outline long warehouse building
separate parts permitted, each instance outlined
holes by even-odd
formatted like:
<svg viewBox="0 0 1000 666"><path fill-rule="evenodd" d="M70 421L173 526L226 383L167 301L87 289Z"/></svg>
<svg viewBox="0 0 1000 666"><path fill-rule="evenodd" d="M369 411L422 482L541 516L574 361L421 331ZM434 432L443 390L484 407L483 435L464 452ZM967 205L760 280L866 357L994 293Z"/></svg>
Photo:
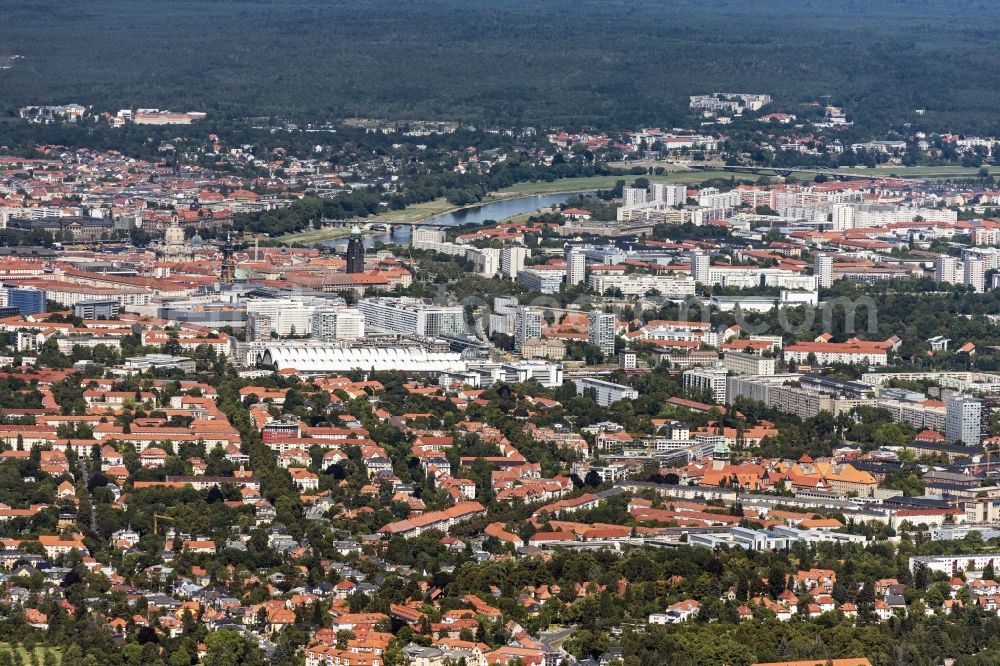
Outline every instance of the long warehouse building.
<svg viewBox="0 0 1000 666"><path fill-rule="evenodd" d="M398 371L410 373L439 373L449 371L464 371L467 365L458 353L446 352L431 352L419 347L342 347L330 345L270 345L265 350L260 364L278 371L288 369L309 373L342 372L353 370L378 371Z"/></svg>

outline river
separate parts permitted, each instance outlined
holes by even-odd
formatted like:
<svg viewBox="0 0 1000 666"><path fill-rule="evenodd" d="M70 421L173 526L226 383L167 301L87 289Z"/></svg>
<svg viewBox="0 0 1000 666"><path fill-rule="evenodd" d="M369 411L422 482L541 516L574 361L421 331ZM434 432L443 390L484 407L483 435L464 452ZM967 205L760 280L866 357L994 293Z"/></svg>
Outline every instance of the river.
<svg viewBox="0 0 1000 666"><path fill-rule="evenodd" d="M428 225L445 227L472 224L483 224L489 221L498 221L516 215L535 212L540 209L563 203L569 199L580 195L563 193L561 194L533 195L491 202L476 206L464 208L430 217L422 222ZM365 236L365 246L370 247L377 242L409 245L412 227L408 225L395 225L390 233L379 233ZM322 243L343 252L346 247L347 239L343 237Z"/></svg>

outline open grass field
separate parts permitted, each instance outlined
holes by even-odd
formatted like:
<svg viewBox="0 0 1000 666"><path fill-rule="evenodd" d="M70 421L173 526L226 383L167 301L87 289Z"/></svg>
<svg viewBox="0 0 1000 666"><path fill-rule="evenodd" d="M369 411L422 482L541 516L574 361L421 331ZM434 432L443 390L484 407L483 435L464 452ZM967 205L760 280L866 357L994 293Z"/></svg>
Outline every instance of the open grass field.
<svg viewBox="0 0 1000 666"><path fill-rule="evenodd" d="M892 167L858 168L843 169L839 171L847 175L893 176L901 178L937 178L960 177L974 177L978 176L979 169L975 167L949 166L917 166L913 167L891 166ZM1000 174L1000 167L987 167L991 174Z"/></svg>
<svg viewBox="0 0 1000 666"><path fill-rule="evenodd" d="M541 194L584 192L612 188L619 179L630 183L640 176L627 175L625 176L602 176L560 179L549 182L525 182L498 191L495 196L500 197L523 196ZM678 183L686 183L693 184L716 178L732 178L752 180L757 176L753 174L729 172L721 170L688 170L670 172L660 175L643 176L651 182ZM792 173L795 177L804 179L812 175L807 173Z"/></svg>
<svg viewBox="0 0 1000 666"><path fill-rule="evenodd" d="M499 221L500 224L515 224L527 222L532 217L533 213L526 213L522 214L510 216Z"/></svg>
<svg viewBox="0 0 1000 666"><path fill-rule="evenodd" d="M837 172L846 176L893 176L901 178L933 178L978 177L979 167L949 166L886 166L876 167L839 168ZM683 178L683 174L692 173L711 174L703 177L716 177L716 171L725 171L721 168L714 171L691 171L679 165L660 162L617 162L608 164L619 168L629 168L633 166L651 166L655 168L661 166L667 168L669 174L649 177L654 181L669 181L673 178ZM815 175L811 173L795 173L797 179L810 179ZM994 175L1000 174L1000 167L987 166L988 171ZM763 175L770 175L767 170ZM720 166L707 164L704 166ZM673 182L683 182L681 179ZM746 177L752 176L747 172Z"/></svg>
<svg viewBox="0 0 1000 666"><path fill-rule="evenodd" d="M495 196L506 198L542 194L585 192L613 188L618 180L623 180L629 184L639 176L625 175L627 176L600 176L577 178L558 179L550 182L524 182L498 191ZM661 175L644 176L651 182L696 183L715 177L728 177L732 175L724 172L706 171L679 171Z"/></svg>
<svg viewBox="0 0 1000 666"><path fill-rule="evenodd" d="M280 243L296 245L309 245L313 243L336 239L348 235L351 229L346 228L329 228L307 231L294 234L289 234L279 237L275 240Z"/></svg>

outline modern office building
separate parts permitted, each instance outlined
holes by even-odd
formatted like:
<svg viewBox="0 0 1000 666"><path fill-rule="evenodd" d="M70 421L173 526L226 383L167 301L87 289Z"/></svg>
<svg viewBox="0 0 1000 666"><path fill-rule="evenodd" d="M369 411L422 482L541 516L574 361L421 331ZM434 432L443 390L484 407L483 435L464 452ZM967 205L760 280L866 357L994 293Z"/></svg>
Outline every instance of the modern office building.
<svg viewBox="0 0 1000 666"><path fill-rule="evenodd" d="M481 248L477 249L469 249L466 253L466 259L472 262L475 267L477 273L492 278L500 270L500 258L501 250L496 248Z"/></svg>
<svg viewBox="0 0 1000 666"><path fill-rule="evenodd" d="M822 411L827 411L835 416L848 413L860 406L875 406L875 398L848 397L820 390L813 390L793 385L784 385L803 381L803 375L791 373L769 375L730 375L727 379L726 398L728 404L732 404L737 398L742 397L761 402L774 409L792 414L804 419L813 417Z"/></svg>
<svg viewBox="0 0 1000 666"><path fill-rule="evenodd" d="M358 301L357 308L364 316L364 324L367 331L426 337L434 337L464 333L464 309L460 306L444 306L431 304L416 298L365 298Z"/></svg>
<svg viewBox="0 0 1000 666"><path fill-rule="evenodd" d="M833 280L833 259L832 255L825 253L817 253L814 260L814 274L819 288L828 288L832 286Z"/></svg>
<svg viewBox="0 0 1000 666"><path fill-rule="evenodd" d="M687 190L687 186L683 184L653 183L649 187L651 201L655 203L662 203L671 207L684 205L686 202Z"/></svg>
<svg viewBox="0 0 1000 666"><path fill-rule="evenodd" d="M271 316L259 312L247 314L246 325L246 340L249 342L260 342L270 340L273 329L273 321Z"/></svg>
<svg viewBox="0 0 1000 666"><path fill-rule="evenodd" d="M615 352L615 338L616 316L612 313L608 313L597 311L593 311L588 314L588 342L599 348L606 359L611 358Z"/></svg>
<svg viewBox="0 0 1000 666"><path fill-rule="evenodd" d="M443 229L428 227L419 227L413 229L411 233L411 243L415 248L424 243L429 243L434 244L446 242L446 233Z"/></svg>
<svg viewBox="0 0 1000 666"><path fill-rule="evenodd" d="M117 299L96 299L77 302L74 306L74 315L85 320L112 319L118 315L120 309L120 305Z"/></svg>
<svg viewBox="0 0 1000 666"><path fill-rule="evenodd" d="M918 432L926 429L941 433L946 432L947 428L947 418L946 407L942 407L922 399L918 401L896 399L889 397L885 397L887 391L883 391L877 401L877 407L888 411L893 421L901 423L910 423Z"/></svg>
<svg viewBox="0 0 1000 666"><path fill-rule="evenodd" d="M474 362L468 364L467 372L479 375L477 382L479 386L488 386L496 382L515 383L520 383L534 380L547 387L557 387L563 384L563 365L556 363L551 363L537 359L517 361L519 362Z"/></svg>
<svg viewBox="0 0 1000 666"><path fill-rule="evenodd" d="M525 260L528 255L527 247L519 245L512 244L503 246L500 255L500 270L503 275L511 279L515 279L520 271L524 270Z"/></svg>
<svg viewBox="0 0 1000 666"><path fill-rule="evenodd" d="M704 391L711 395L716 404L726 404L727 382L728 371L724 367L698 367L683 371L683 382L686 389Z"/></svg>
<svg viewBox="0 0 1000 666"><path fill-rule="evenodd" d="M44 313L46 310L46 292L43 290L25 287L9 287L7 290L7 306L16 308L20 314L25 315Z"/></svg>
<svg viewBox="0 0 1000 666"><path fill-rule="evenodd" d="M590 395L601 407L606 407L620 400L636 400L639 396L638 391L627 386L591 377L586 377L575 380L577 395Z"/></svg>
<svg viewBox="0 0 1000 666"><path fill-rule="evenodd" d="M525 306L517 306L514 311L514 349L518 352L522 351L524 344L527 340L540 339L541 335L542 321L542 316L540 312L531 309Z"/></svg>
<svg viewBox="0 0 1000 666"><path fill-rule="evenodd" d="M699 189L698 202L699 206L710 210L715 209L729 210L738 207L741 203L741 198L739 192L734 190L726 192L722 192L717 188L707 187Z"/></svg>
<svg viewBox="0 0 1000 666"><path fill-rule="evenodd" d="M983 402L979 399L971 396L960 394L951 394L945 399L946 409L946 430L945 435L948 443L960 442L967 446L980 446L983 430L982 426Z"/></svg>
<svg viewBox="0 0 1000 666"><path fill-rule="evenodd" d="M622 296L643 296L652 292L668 297L691 295L695 293L695 281L691 278L668 275L619 274L604 274L594 271L588 278L589 286L599 294L605 294L613 290L620 292Z"/></svg>
<svg viewBox="0 0 1000 666"><path fill-rule="evenodd" d="M271 331L280 337L308 335L311 329L311 320L315 308L298 300L283 298L261 298L247 301L246 309L248 318L252 315L257 314L265 315L270 318Z"/></svg>
<svg viewBox="0 0 1000 666"><path fill-rule="evenodd" d="M691 276L695 283L710 284L710 274L711 256L699 250L696 250L690 253L691 271Z"/></svg>
<svg viewBox="0 0 1000 666"><path fill-rule="evenodd" d="M503 315L513 315L519 304L519 299L515 296L500 296L493 299L493 311L498 314Z"/></svg>
<svg viewBox="0 0 1000 666"><path fill-rule="evenodd" d="M936 260L935 265L935 281L939 284L953 284L959 282L958 264L958 260L954 257L946 255L939 255Z"/></svg>
<svg viewBox="0 0 1000 666"><path fill-rule="evenodd" d="M311 327L311 338L327 342L343 340L355 340L365 337L365 318L359 310L352 308L326 308L316 310L313 315Z"/></svg>
<svg viewBox="0 0 1000 666"><path fill-rule="evenodd" d="M526 269L521 271L517 274L516 282L524 287L529 291L544 294L551 294L558 293L563 283L564 273L560 271L547 269Z"/></svg>
<svg viewBox="0 0 1000 666"><path fill-rule="evenodd" d="M623 205L627 207L630 206L637 206L647 203L648 199L648 190L644 188L630 187L623 187Z"/></svg>
<svg viewBox="0 0 1000 666"><path fill-rule="evenodd" d="M491 333L501 333L514 336L514 319L515 311L518 305L518 301L517 297L494 297L493 312L489 314L488 331Z"/></svg>
<svg viewBox="0 0 1000 666"><path fill-rule="evenodd" d="M981 292L985 291L985 276L986 268L984 259L968 257L964 262L964 285L971 288L975 292Z"/></svg>
<svg viewBox="0 0 1000 666"><path fill-rule="evenodd" d="M413 229L411 237L411 246L416 249L427 250L431 250L436 252L453 256L466 256L469 250L468 246L447 241L444 229L440 229L425 227Z"/></svg>
<svg viewBox="0 0 1000 666"><path fill-rule="evenodd" d="M585 282L586 278L586 256L584 253L573 246L567 246L565 254L566 266L566 272L565 277L567 285L577 285Z"/></svg>
<svg viewBox="0 0 1000 666"><path fill-rule="evenodd" d="M628 350L625 350L619 354L619 367L624 370L633 370L638 368L638 356L636 352Z"/></svg>
<svg viewBox="0 0 1000 666"><path fill-rule="evenodd" d="M776 359L772 357L766 357L758 354L730 351L726 351L723 355L723 365L727 370L739 375L771 375L775 374L776 368Z"/></svg>

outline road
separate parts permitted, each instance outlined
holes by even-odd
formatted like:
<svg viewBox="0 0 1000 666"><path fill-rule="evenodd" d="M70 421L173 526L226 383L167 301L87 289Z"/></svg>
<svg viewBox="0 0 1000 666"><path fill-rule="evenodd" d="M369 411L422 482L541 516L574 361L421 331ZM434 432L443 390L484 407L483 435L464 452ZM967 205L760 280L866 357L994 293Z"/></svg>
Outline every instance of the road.
<svg viewBox="0 0 1000 666"><path fill-rule="evenodd" d="M87 467L85 457L78 457L77 463L78 470L82 479L90 500L90 528L93 534L99 534L96 521L96 510L91 491L89 487L89 471Z"/></svg>
<svg viewBox="0 0 1000 666"><path fill-rule="evenodd" d="M558 647L567 639L576 632L577 628L576 625L548 632L541 632L539 635L539 640L553 647Z"/></svg>

